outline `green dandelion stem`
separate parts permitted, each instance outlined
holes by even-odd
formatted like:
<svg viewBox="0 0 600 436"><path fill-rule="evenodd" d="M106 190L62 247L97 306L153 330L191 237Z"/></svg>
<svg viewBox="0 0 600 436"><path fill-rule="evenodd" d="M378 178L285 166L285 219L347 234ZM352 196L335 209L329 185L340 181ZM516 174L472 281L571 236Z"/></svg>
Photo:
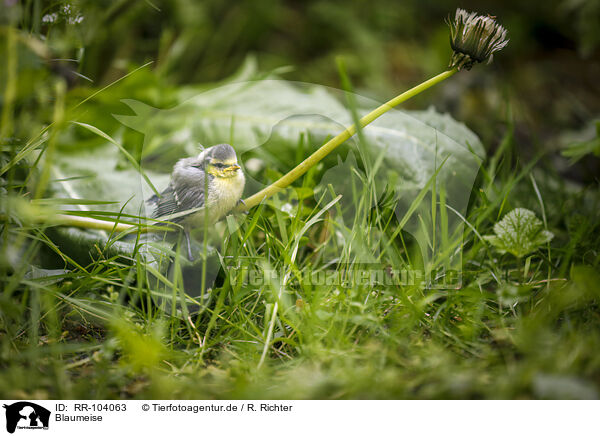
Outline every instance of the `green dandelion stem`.
<svg viewBox="0 0 600 436"><path fill-rule="evenodd" d="M357 131L356 125L353 124L323 145L311 155L290 171L272 184L255 194L245 199L243 204L238 207L237 211L243 212L261 203L262 201L287 187L299 178L336 148L354 135ZM450 77L458 72L458 68L454 68L445 71L395 97L361 118L359 122L362 129L379 117L391 109Z"/></svg>
<svg viewBox="0 0 600 436"><path fill-rule="evenodd" d="M75 215L57 214L51 215L41 215L36 217L29 222L30 225L36 225L41 224L49 226L62 226L83 228L93 230L114 231L119 233L129 231L138 230L143 233L152 232L168 232L177 230L180 227L168 222L160 222L161 226L148 224L130 223L111 220L104 220L90 217L86 217ZM10 218L5 214L0 214L0 220L6 220Z"/></svg>
<svg viewBox="0 0 600 436"><path fill-rule="evenodd" d="M131 230L135 226L125 223L117 223L110 221L106 221L88 217L58 214L53 219L54 224L84 228L96 230L101 230L110 231L114 229L117 232L121 232Z"/></svg>
<svg viewBox="0 0 600 436"><path fill-rule="evenodd" d="M127 231L138 230L142 233L165 231L171 231L175 230L175 226L168 226L169 223L165 223L160 226L153 226L150 224L133 224L124 222L104 220L88 217L79 216L75 215L57 214L50 219L50 224L56 225L77 227L95 230L114 231L118 233Z"/></svg>

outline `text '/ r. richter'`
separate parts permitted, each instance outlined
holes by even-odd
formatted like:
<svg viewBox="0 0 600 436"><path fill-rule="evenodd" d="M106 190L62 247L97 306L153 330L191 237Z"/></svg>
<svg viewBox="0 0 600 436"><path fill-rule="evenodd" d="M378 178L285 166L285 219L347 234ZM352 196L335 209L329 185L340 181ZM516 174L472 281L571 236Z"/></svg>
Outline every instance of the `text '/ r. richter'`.
<svg viewBox="0 0 600 436"><path fill-rule="evenodd" d="M153 412L186 412L190 413L211 412L245 412L243 411L253 412L257 411L264 412L292 412L293 405L278 404L272 403L263 403L255 404L251 403L237 404L215 404L211 403L205 404L168 404L152 403Z"/></svg>

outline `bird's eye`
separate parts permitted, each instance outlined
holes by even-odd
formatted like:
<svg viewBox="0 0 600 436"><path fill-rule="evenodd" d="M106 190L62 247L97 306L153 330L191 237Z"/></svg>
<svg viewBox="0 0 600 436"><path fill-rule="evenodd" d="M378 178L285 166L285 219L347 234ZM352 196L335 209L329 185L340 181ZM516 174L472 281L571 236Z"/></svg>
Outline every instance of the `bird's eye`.
<svg viewBox="0 0 600 436"><path fill-rule="evenodd" d="M225 168L225 165L221 163L214 163L213 165L218 168L221 168L219 169Z"/></svg>

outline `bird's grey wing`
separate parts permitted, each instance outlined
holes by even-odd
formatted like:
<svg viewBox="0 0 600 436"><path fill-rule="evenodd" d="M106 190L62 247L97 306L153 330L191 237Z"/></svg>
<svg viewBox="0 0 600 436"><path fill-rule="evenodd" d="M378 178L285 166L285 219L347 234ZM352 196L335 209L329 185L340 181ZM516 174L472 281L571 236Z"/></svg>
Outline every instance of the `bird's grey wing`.
<svg viewBox="0 0 600 436"><path fill-rule="evenodd" d="M146 200L146 203L151 206L156 206L157 202L158 204L159 199L158 195L155 194Z"/></svg>
<svg viewBox="0 0 600 436"><path fill-rule="evenodd" d="M203 182L204 178L196 176L193 180L182 179L177 181L177 183L171 183L167 189L161 193L161 197L155 202L156 206L153 216L155 218L162 217L179 213L204 206L205 200L205 187ZM185 217L181 216L171 220L175 222L182 220Z"/></svg>

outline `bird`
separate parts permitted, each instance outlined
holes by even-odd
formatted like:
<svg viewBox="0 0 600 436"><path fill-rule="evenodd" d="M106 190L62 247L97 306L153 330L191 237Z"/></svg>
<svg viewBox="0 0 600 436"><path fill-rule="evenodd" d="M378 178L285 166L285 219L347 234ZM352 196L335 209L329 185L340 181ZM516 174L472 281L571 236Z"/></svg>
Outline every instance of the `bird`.
<svg viewBox="0 0 600 436"><path fill-rule="evenodd" d="M191 249L190 232L195 229L204 228L205 223L210 226L231 212L234 207L243 202L242 197L245 184L245 177L237 159L236 151L230 144L219 144L203 150L198 156L183 158L177 161L173 169L168 187L159 195L151 196L146 202L154 207L152 218L174 222L182 225L187 244L187 252L189 260L193 261Z"/></svg>

